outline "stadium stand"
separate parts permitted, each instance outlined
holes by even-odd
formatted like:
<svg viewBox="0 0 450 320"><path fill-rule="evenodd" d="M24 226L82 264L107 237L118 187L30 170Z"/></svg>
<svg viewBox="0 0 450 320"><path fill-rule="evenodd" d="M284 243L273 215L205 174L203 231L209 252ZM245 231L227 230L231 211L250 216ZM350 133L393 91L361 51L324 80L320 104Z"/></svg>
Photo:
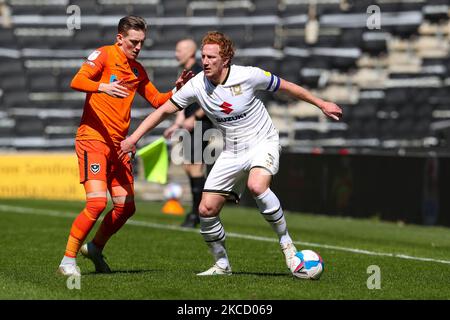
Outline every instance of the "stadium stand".
<svg viewBox="0 0 450 320"><path fill-rule="evenodd" d="M0 25L0 148L27 149L39 148L68 149L73 147L73 139L85 96L68 88L72 77L91 50L114 41L116 21L123 15L136 14L145 17L150 26L145 47L139 58L160 90L170 90L179 71L174 56L174 45L182 37L192 37L198 42L207 30L220 30L230 35L237 47L235 62L259 66L304 86L323 98L337 102L344 110L343 122L335 123L325 119L317 110L303 102L296 102L279 94L275 95L261 94L280 132L283 146L294 151L321 148L332 151L346 148L356 153L362 150L387 151L395 152L399 149L424 150L440 150L448 145L446 141L450 125L450 8L447 0L315 0L231 0L227 1L169 0L11 0L1 5L6 6ZM72 30L66 25L70 15L66 8L76 4L81 10L81 30ZM136 98L132 127L136 126L150 110L142 99ZM380 28L370 29L367 22L373 12L367 9L376 4L382 15Z"/></svg>

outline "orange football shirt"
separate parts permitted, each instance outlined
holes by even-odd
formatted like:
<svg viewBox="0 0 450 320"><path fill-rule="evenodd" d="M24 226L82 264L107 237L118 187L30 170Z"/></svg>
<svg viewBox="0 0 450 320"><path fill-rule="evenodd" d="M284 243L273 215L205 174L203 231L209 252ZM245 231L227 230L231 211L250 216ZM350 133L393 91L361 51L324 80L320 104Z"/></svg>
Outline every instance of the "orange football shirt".
<svg viewBox="0 0 450 320"><path fill-rule="evenodd" d="M117 146L123 141L128 133L130 123L131 107L136 91L141 95L155 108L159 107L172 96L172 92L160 93L150 81L146 72L140 63L134 60L128 60L119 46L115 44L97 49L89 56L73 79L71 85L73 89L87 93L81 122L76 135L76 140L97 140ZM99 83L108 83L119 80L123 80L121 85L127 88L129 96L125 98L117 98L98 92Z"/></svg>

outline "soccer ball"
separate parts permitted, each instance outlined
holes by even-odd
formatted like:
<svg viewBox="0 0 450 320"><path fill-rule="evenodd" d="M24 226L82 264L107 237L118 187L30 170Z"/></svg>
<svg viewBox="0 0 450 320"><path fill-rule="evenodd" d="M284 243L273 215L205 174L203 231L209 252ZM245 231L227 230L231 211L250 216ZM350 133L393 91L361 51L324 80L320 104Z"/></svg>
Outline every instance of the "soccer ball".
<svg viewBox="0 0 450 320"><path fill-rule="evenodd" d="M324 264L322 259L319 254L311 250L302 250L297 252L295 256L291 259L290 268L293 275L299 278L306 279L311 279L315 280L319 279L324 269Z"/></svg>
<svg viewBox="0 0 450 320"><path fill-rule="evenodd" d="M173 199L180 199L182 195L182 186L176 183L170 183L165 187L164 192L164 196L166 200Z"/></svg>

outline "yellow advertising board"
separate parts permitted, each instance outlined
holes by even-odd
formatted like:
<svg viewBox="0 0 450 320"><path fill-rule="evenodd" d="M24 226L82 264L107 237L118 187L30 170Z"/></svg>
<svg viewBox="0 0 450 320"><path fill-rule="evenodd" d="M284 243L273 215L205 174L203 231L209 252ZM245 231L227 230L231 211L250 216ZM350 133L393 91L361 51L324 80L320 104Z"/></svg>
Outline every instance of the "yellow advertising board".
<svg viewBox="0 0 450 320"><path fill-rule="evenodd" d="M84 188L79 182L79 177L77 157L75 153L17 153L15 154L0 154L0 198L25 198L48 199L75 200L85 200Z"/></svg>

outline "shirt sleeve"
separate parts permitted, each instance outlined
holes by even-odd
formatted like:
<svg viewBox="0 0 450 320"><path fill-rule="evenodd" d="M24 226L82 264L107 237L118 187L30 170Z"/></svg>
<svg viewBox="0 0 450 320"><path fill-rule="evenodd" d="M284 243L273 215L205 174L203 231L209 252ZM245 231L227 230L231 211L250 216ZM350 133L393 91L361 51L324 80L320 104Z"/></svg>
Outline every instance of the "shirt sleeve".
<svg viewBox="0 0 450 320"><path fill-rule="evenodd" d="M172 91L167 92L163 93L159 92L150 80L149 80L147 75L145 75L145 77L143 81L139 84L138 91L141 96L151 104L154 108L158 108L164 104L172 95Z"/></svg>
<svg viewBox="0 0 450 320"><path fill-rule="evenodd" d="M196 97L194 87L194 78L189 81L178 91L170 98L170 100L178 109L182 110L184 109L193 103L196 102Z"/></svg>
<svg viewBox="0 0 450 320"><path fill-rule="evenodd" d="M250 81L255 90L263 90L267 91L276 92L280 85L280 78L277 76L269 72L256 67L250 67Z"/></svg>
<svg viewBox="0 0 450 320"><path fill-rule="evenodd" d="M77 73L72 80L71 84L71 88L79 91L88 92L97 92L100 84L99 80L104 69L107 58L107 52L103 48L99 48L90 54Z"/></svg>

